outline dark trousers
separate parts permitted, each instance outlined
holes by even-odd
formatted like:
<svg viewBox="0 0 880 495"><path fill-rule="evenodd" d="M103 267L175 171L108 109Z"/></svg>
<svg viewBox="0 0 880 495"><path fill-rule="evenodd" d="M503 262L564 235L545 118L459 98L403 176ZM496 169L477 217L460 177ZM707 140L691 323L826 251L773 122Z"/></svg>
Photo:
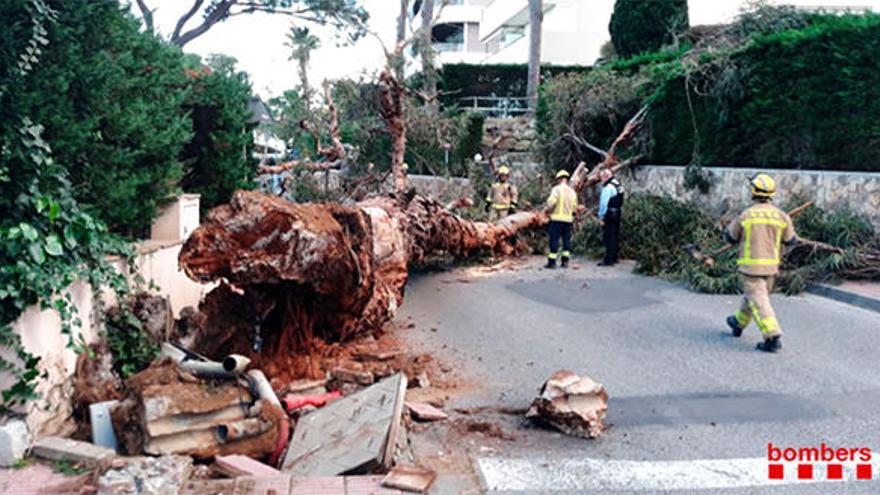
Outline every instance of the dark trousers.
<svg viewBox="0 0 880 495"><path fill-rule="evenodd" d="M556 260L559 254L560 240L561 238L563 250L561 254L563 258L569 258L571 247L572 222L550 221L548 229L550 240L550 252L548 256L549 260Z"/></svg>
<svg viewBox="0 0 880 495"><path fill-rule="evenodd" d="M603 241L605 248L604 264L612 264L618 261L620 237L621 209L613 208L607 211L604 218L603 233Z"/></svg>

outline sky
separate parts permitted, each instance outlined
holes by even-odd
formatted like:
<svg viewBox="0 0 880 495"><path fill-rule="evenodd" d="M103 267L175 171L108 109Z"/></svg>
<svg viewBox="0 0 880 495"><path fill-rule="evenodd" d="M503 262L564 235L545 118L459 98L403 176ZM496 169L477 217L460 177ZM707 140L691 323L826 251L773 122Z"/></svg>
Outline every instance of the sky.
<svg viewBox="0 0 880 495"><path fill-rule="evenodd" d="M238 61L238 68L249 73L254 91L265 98L278 95L284 91L297 85L299 80L296 64L289 60L290 49L285 46L287 32L292 24L292 19L285 16L264 14L252 14L239 17L217 24L206 33L187 44L183 50L205 56L212 53L221 53L235 57ZM352 46L337 48L331 29L313 28L316 34L322 38L322 47L312 54L309 75L316 85L325 79L336 79L344 77L354 77L365 71L372 73L384 65L384 56L380 43L369 34ZM396 18L400 3L396 0L362 0L361 4L367 9L370 15L369 28L383 37L386 44L393 44L396 30ZM147 0L147 5L156 9L154 16L157 29L166 39L172 31L177 20L192 3L188 0ZM193 19L190 26L196 24L197 19Z"/></svg>
<svg viewBox="0 0 880 495"><path fill-rule="evenodd" d="M238 61L238 68L249 73L254 91L265 98L278 95L298 84L297 67L289 59L290 49L285 46L286 35L292 23L291 19L282 15L253 14L239 17L217 24L206 33L187 44L183 50L205 56L214 53L221 53L235 57ZM331 80L346 77L355 77L364 72L372 74L384 65L384 56L380 43L373 37L368 35L352 46L338 47L330 29L318 27L312 30L322 38L322 48L312 53L309 76L316 85L325 79ZM689 0L691 25L729 22L748 0ZM399 0L360 0L370 14L369 29L380 35L388 46L393 44L399 7ZM156 9L154 14L157 30L167 37L186 8L192 4L192 0L145 0L149 6ZM880 11L880 0L771 0L772 3L793 3L803 5L850 6L870 6ZM615 0L581 0L599 4L613 4ZM596 8L601 12L610 12L609 8ZM193 19L190 26L196 24L197 19Z"/></svg>

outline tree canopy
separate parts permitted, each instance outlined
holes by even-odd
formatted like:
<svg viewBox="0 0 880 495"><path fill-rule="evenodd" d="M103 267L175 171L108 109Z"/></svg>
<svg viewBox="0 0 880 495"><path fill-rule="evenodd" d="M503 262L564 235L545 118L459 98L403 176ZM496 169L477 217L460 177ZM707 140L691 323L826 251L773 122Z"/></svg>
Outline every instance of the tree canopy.
<svg viewBox="0 0 880 495"><path fill-rule="evenodd" d="M610 35L617 53L624 58L644 52L655 51L665 45L673 42L676 36L688 28L689 22L687 0L616 0L609 26Z"/></svg>

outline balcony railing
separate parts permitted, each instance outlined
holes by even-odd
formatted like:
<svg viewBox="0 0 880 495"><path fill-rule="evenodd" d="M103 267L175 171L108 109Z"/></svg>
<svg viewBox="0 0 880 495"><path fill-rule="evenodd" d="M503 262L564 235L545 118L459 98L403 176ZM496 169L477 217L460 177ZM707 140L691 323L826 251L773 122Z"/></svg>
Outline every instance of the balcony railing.
<svg viewBox="0 0 880 495"><path fill-rule="evenodd" d="M509 118L528 113L528 98L524 97L492 97L474 96L472 97L463 97L458 100L459 108L466 111L474 113L481 113L490 117Z"/></svg>

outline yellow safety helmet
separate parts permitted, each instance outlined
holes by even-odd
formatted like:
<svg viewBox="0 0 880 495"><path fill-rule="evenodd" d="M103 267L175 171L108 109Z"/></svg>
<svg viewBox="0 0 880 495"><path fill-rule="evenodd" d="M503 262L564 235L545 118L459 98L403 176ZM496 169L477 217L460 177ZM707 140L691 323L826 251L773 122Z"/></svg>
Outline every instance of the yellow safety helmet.
<svg viewBox="0 0 880 495"><path fill-rule="evenodd" d="M568 171L564 170L559 170L556 175L556 179L565 178L571 177Z"/></svg>
<svg viewBox="0 0 880 495"><path fill-rule="evenodd" d="M760 173L749 179L752 196L771 198L776 194L776 182L772 177L764 173Z"/></svg>
<svg viewBox="0 0 880 495"><path fill-rule="evenodd" d="M510 175L510 170L508 166L504 165L501 165L497 170L497 175Z"/></svg>
<svg viewBox="0 0 880 495"><path fill-rule="evenodd" d="M408 171L409 167L408 163L404 162L401 167L403 171Z"/></svg>

